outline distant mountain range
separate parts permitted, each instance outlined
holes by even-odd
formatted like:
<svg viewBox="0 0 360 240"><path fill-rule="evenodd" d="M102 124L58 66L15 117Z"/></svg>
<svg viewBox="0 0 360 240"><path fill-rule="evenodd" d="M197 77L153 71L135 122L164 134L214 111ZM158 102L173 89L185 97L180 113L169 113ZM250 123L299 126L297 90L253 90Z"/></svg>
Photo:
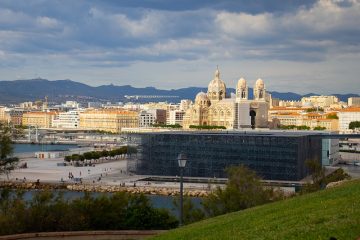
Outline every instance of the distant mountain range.
<svg viewBox="0 0 360 240"><path fill-rule="evenodd" d="M133 101L161 101L178 102L182 99L189 99L193 100L198 92L202 91L206 92L207 88L192 87L168 90L163 90L152 87L140 88L136 88L129 85L120 86L110 85L104 85L95 87L69 80L61 80L51 81L44 79L32 79L28 80L0 81L0 104L8 104L29 101L43 100L47 95L50 102L54 102L58 103L67 100L75 100L80 102L99 101L105 102L108 101L130 101L125 98L125 95L146 95L169 96L178 96L178 98L169 97L165 97L146 99L130 100ZM270 92L273 97L285 100L299 100L304 96L320 95L312 93L303 95L291 92L282 93L274 91ZM348 97L360 96L357 94L333 94L343 101L347 101ZM227 88L229 93L235 93L235 89L231 88ZM249 87L249 97L252 98L252 89Z"/></svg>

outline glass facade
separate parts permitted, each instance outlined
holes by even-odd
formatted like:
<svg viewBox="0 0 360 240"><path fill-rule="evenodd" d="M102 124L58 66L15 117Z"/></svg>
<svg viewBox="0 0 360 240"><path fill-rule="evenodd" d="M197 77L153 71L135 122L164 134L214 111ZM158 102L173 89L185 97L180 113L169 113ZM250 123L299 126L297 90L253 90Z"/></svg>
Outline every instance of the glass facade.
<svg viewBox="0 0 360 240"><path fill-rule="evenodd" d="M128 162L128 171L140 175L179 176L179 169L177 159L178 154L182 152L186 154L188 158L187 164L184 170L184 176L195 177L200 177L221 178L226 177L225 169L230 166L236 165L244 165L256 171L259 176L266 180L287 180L295 181L300 180L307 175L307 170L305 166L305 161L309 159L315 160L321 163L322 143L320 138L313 138L309 135L304 134L273 132L275 133L267 132L260 133L238 132L172 132L154 133L134 134L129 137L131 143L137 147L138 151Z"/></svg>

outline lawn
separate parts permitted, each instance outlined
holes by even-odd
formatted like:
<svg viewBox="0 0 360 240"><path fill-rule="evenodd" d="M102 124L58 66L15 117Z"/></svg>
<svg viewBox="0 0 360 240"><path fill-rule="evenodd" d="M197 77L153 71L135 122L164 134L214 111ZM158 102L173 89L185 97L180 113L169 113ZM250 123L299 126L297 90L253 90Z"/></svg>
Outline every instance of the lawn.
<svg viewBox="0 0 360 240"><path fill-rule="evenodd" d="M296 197L290 199L260 206L241 211L212 218L166 232L153 238L154 239L221 239L325 239L332 237L339 239L357 239L360 235L360 180L348 182L340 186L314 193Z"/></svg>

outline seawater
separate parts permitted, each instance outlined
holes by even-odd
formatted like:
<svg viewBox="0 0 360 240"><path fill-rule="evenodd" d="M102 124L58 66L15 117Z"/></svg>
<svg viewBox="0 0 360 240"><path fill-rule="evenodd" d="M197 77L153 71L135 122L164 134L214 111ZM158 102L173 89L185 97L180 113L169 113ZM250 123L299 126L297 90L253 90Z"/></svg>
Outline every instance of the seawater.
<svg viewBox="0 0 360 240"><path fill-rule="evenodd" d="M78 145L62 144L15 144L13 145L14 149L14 153L27 153L41 151L49 151L64 150L68 150L72 148L76 148L77 146Z"/></svg>

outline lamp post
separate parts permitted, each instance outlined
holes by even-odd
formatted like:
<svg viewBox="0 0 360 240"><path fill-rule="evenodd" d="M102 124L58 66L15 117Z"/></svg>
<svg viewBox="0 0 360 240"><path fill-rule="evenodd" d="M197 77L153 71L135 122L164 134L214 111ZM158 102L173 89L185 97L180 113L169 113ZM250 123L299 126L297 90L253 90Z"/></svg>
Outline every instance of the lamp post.
<svg viewBox="0 0 360 240"><path fill-rule="evenodd" d="M181 153L178 156L177 161L178 159L178 163L180 170L180 226L182 226L183 222L183 171L185 167L187 160L187 158L185 154Z"/></svg>

